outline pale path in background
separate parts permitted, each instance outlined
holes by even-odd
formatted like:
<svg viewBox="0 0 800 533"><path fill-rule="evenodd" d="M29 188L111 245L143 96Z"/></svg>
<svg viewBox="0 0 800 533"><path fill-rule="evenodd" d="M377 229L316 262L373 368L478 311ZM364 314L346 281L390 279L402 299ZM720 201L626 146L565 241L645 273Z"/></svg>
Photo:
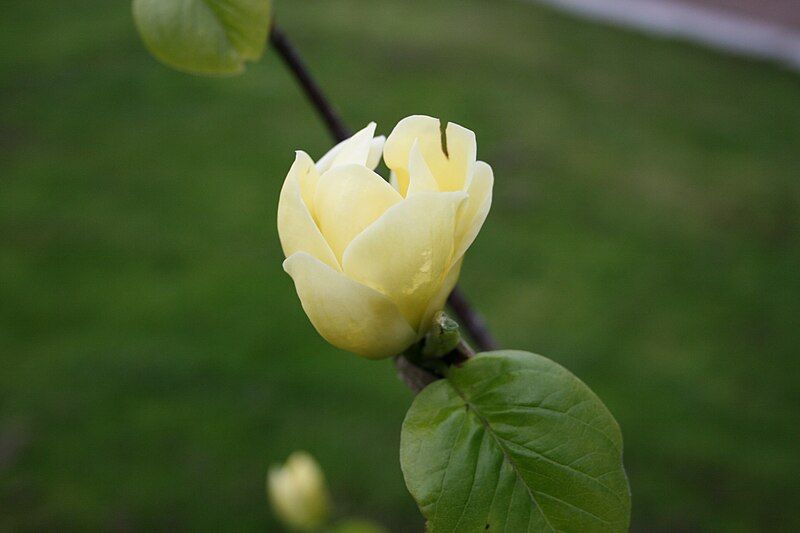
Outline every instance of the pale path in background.
<svg viewBox="0 0 800 533"><path fill-rule="evenodd" d="M800 0L688 0L684 1L664 0L535 0L589 18L644 30L652 33L689 40L732 53L777 61L793 69L800 70Z"/></svg>

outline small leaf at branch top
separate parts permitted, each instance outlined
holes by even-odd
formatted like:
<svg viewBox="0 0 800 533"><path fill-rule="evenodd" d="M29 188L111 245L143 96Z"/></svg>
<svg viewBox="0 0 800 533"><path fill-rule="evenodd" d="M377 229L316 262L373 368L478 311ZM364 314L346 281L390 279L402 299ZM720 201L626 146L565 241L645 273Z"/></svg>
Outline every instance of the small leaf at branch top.
<svg viewBox="0 0 800 533"><path fill-rule="evenodd" d="M628 529L630 510L630 493L622 462L622 438L617 422L599 399L583 382L559 365L543 357L518 350L481 353L458 368L453 367L448 378L431 383L415 399L404 421L401 439L401 464L407 485L428 522L429 533L503 531L524 532L620 532Z"/></svg>
<svg viewBox="0 0 800 533"><path fill-rule="evenodd" d="M133 14L136 25L147 48L161 61L179 70L200 74L233 74L243 71L245 62L259 59L263 53L270 24L271 0L133 0Z"/></svg>

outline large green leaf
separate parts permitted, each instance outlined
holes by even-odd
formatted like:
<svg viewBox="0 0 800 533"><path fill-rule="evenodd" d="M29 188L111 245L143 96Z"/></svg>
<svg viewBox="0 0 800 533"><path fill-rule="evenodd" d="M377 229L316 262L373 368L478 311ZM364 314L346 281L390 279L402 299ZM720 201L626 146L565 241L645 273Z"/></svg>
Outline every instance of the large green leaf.
<svg viewBox="0 0 800 533"><path fill-rule="evenodd" d="M153 55L165 63L179 70L203 74L231 74L243 71L245 62L259 59L263 52L269 28L271 0L133 0L133 13L135 22L144 42Z"/></svg>
<svg viewBox="0 0 800 533"><path fill-rule="evenodd" d="M401 464L407 485L428 522L429 533L501 531L506 532L563 531L567 532L626 531L629 523L630 493L622 462L622 439L618 424L599 398L581 381L559 365L543 357L518 350L483 353L450 372L448 378L431 383L415 399L403 424L401 440Z"/></svg>

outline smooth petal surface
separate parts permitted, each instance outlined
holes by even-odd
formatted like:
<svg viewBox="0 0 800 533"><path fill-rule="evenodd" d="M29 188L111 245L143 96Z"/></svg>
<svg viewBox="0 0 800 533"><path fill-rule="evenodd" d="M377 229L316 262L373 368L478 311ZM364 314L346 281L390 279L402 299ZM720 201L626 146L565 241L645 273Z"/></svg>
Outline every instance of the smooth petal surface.
<svg viewBox="0 0 800 533"><path fill-rule="evenodd" d="M373 144L376 124L373 121L364 128L349 138L339 143L326 153L317 163L317 168L320 174L337 166L352 164L366 165L369 159L374 159L374 150L380 142Z"/></svg>
<svg viewBox="0 0 800 533"><path fill-rule="evenodd" d="M437 312L444 309L447 299L457 283L463 261L461 257L456 263L452 265L449 272L445 277L437 294L430 300L417 329L420 336L425 334L429 328L434 315Z"/></svg>
<svg viewBox="0 0 800 533"><path fill-rule="evenodd" d="M439 192L438 184L424 159L417 140L415 140L412 146L409 157L409 182L407 196L421 192Z"/></svg>
<svg viewBox="0 0 800 533"><path fill-rule="evenodd" d="M422 152L425 157L439 157L444 158L444 154L441 149L441 136L440 121L432 117L421 115L414 115L401 120L387 138L384 148L384 160L386 164L396 175L399 191L405 196L409 183L409 159L411 148L416 140L427 149Z"/></svg>
<svg viewBox="0 0 800 533"><path fill-rule="evenodd" d="M369 153L366 163L366 166L371 170L375 170L380 162L386 138L385 136L379 136L372 139L370 146Z"/></svg>
<svg viewBox="0 0 800 533"><path fill-rule="evenodd" d="M477 155L477 148L475 135L472 131L454 123L449 123L446 129L447 157L443 160L436 158L432 159L429 164L439 183L440 190L446 191L457 190L466 190L471 182Z"/></svg>
<svg viewBox="0 0 800 533"><path fill-rule="evenodd" d="M411 148L417 140L424 159L438 183L438 189L442 191L466 190L471 180L477 153L475 136L473 132L454 123L448 124L445 133L447 153L443 147L440 120L431 117L418 115L401 120L387 139L384 149L384 158L388 167L397 174L401 193L405 195L409 182L409 165Z"/></svg>
<svg viewBox="0 0 800 533"><path fill-rule="evenodd" d="M477 236L489 212L491 205L494 179L491 167L480 160L475 166L475 172L467 192L469 196L458 216L458 223L456 233L456 247L455 258L460 258L472 244Z"/></svg>
<svg viewBox="0 0 800 533"><path fill-rule="evenodd" d="M294 175L299 184L302 198L305 205L311 214L315 219L314 206L314 198L320 176L312 160L308 154L302 151L297 151L294 168L296 167Z"/></svg>
<svg viewBox="0 0 800 533"><path fill-rule="evenodd" d="M344 276L307 253L300 252L289 257L284 263L284 269L293 279L304 310L319 334L336 347L370 358L384 358L400 353L416 340L416 333L406 321L395 305L387 297L372 289Z"/></svg>
<svg viewBox="0 0 800 533"><path fill-rule="evenodd" d="M277 214L278 233L285 256L289 256L298 252L307 252L331 267L340 270L339 263L319 229L310 211L304 198L312 193L318 179L317 172L310 157L303 152L297 152L295 161L288 173L283 185L280 195Z"/></svg>
<svg viewBox="0 0 800 533"><path fill-rule="evenodd" d="M337 258L341 258L345 249L352 239L378 218L390 207L402 201L402 197L379 175L363 166L353 164L334 167L320 177L315 196L315 212L320 229Z"/></svg>
<svg viewBox="0 0 800 533"><path fill-rule="evenodd" d="M353 240L347 248L342 259L343 270L346 275L386 295L395 303L411 325L416 329L432 297L437 294L451 265L454 248L454 236L457 210L466 197L464 192L449 193L418 193L387 210L385 214Z"/></svg>

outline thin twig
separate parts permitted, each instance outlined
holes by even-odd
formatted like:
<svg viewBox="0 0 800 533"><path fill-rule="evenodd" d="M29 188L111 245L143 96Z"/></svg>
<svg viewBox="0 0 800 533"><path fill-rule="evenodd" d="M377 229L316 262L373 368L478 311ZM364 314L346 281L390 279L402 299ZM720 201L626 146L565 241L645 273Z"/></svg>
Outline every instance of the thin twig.
<svg viewBox="0 0 800 533"><path fill-rule="evenodd" d="M394 358L395 368L399 377L408 388L413 392L417 394L429 384L441 378L440 376L411 362L403 355L399 355Z"/></svg>
<svg viewBox="0 0 800 533"><path fill-rule="evenodd" d="M300 85L307 98L323 120L334 140L340 142L350 137L351 133L314 79L297 51L280 28L273 25L270 35L271 44ZM449 297L448 302L461 325L482 351L497 349L497 344L486 326L485 321L471 306L463 293L456 286ZM400 355L396 360L398 371L405 382L416 392L423 386L439 377L409 362Z"/></svg>
<svg viewBox="0 0 800 533"><path fill-rule="evenodd" d="M303 91L323 120L328 130L336 142L340 142L350 137L352 133L345 125L331 103L326 97L319 86L312 77L310 72L294 47L280 28L273 25L270 35L270 42L303 89Z"/></svg>
<svg viewBox="0 0 800 533"><path fill-rule="evenodd" d="M399 355L395 357L395 367L400 378L414 393L418 393L428 385L444 376L437 370L431 370L423 367L428 365L415 363L413 356L410 358L405 355ZM462 339L451 351L443 356L437 361L445 364L447 368L459 367L464 363L475 355L474 350Z"/></svg>

